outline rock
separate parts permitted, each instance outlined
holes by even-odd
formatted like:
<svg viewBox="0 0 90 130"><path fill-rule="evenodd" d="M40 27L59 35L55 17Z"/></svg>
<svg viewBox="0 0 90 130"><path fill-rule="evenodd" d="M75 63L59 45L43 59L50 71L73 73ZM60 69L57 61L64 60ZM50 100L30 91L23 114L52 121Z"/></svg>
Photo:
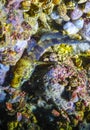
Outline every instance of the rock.
<svg viewBox="0 0 90 130"><path fill-rule="evenodd" d="M79 29L82 29L84 25L84 20L83 19L79 19L75 21L73 21L73 22L75 26Z"/></svg>
<svg viewBox="0 0 90 130"><path fill-rule="evenodd" d="M9 70L9 66L6 66L0 63L0 84L1 86L4 82L6 75L7 71Z"/></svg>
<svg viewBox="0 0 90 130"><path fill-rule="evenodd" d="M79 30L72 22L67 22L63 27L64 30L70 35L76 34Z"/></svg>
<svg viewBox="0 0 90 130"><path fill-rule="evenodd" d="M90 1L86 2L85 6L84 13L90 13Z"/></svg>
<svg viewBox="0 0 90 130"><path fill-rule="evenodd" d="M72 20L76 20L80 18L83 14L83 12L80 8L79 10L79 7L76 7L71 13L71 18Z"/></svg>
<svg viewBox="0 0 90 130"><path fill-rule="evenodd" d="M83 29L81 30L81 34L83 38L89 41L90 41L90 22L86 23L85 22Z"/></svg>

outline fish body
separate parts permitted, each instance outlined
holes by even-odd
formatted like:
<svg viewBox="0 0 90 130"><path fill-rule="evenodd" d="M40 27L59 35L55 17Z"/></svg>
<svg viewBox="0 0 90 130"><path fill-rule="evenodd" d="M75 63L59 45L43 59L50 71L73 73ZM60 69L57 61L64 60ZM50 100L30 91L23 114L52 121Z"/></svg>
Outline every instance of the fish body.
<svg viewBox="0 0 90 130"><path fill-rule="evenodd" d="M34 71L36 66L40 64L42 64L44 63L39 61L40 57L44 54L49 47L57 45L60 46L60 44L64 43L65 44L76 45L80 44L89 43L90 45L90 42L81 40L80 41L78 40L73 40L71 39L67 36L61 34L57 32L58 33L53 33L43 34L37 44L34 40L33 42L29 41L30 42L31 42L28 47L27 51L28 55L27 56L23 56L17 63L14 69L14 74L11 84L12 87L17 88L21 87L24 82L28 80L31 76L33 72Z"/></svg>

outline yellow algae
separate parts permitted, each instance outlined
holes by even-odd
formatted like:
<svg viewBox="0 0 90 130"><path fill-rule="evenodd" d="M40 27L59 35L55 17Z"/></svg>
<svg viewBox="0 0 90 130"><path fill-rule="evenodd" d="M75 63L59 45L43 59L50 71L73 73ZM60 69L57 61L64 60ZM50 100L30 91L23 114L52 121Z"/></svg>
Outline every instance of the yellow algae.
<svg viewBox="0 0 90 130"><path fill-rule="evenodd" d="M56 5L60 4L62 0L53 0L52 3Z"/></svg>
<svg viewBox="0 0 90 130"><path fill-rule="evenodd" d="M33 70L33 66L34 68L32 61L30 61L30 59L26 57L24 57L20 59L17 63L14 69L14 76L12 80L11 85L12 87L16 88L20 87L23 83L24 81L28 80Z"/></svg>
<svg viewBox="0 0 90 130"><path fill-rule="evenodd" d="M56 45L54 48L54 50L57 54L58 53L59 56L63 57L67 56L66 57L72 54L73 53L73 49L71 45L63 44L59 45L60 46Z"/></svg>
<svg viewBox="0 0 90 130"><path fill-rule="evenodd" d="M14 122L9 122L8 125L8 130L13 130L18 126L18 122L16 121L12 121Z"/></svg>
<svg viewBox="0 0 90 130"><path fill-rule="evenodd" d="M25 0L27 1L23 1L21 4L21 7L22 9L27 11L28 10L30 9L31 1L29 0Z"/></svg>
<svg viewBox="0 0 90 130"><path fill-rule="evenodd" d="M58 7L57 9L60 16L63 17L67 14L67 8L65 4L63 3L61 3Z"/></svg>

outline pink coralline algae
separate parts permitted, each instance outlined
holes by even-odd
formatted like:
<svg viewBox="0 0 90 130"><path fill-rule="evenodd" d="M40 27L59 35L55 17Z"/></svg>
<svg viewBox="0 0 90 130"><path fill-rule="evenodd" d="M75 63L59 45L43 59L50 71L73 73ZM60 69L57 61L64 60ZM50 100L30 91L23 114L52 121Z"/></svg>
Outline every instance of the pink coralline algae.
<svg viewBox="0 0 90 130"><path fill-rule="evenodd" d="M65 89L71 89L68 91L71 91L72 95L71 93L71 98L68 100L70 100L69 102L71 101L73 105L72 106L74 105L74 102L76 102L80 99L84 99L82 100L86 101L85 96L87 94L86 87L87 78L86 73L83 69L82 71L77 70L77 68L73 65L72 67L69 63L69 65L61 64L63 65L57 65L54 67L50 68L50 69L46 75L44 77L44 82L46 90L46 99L50 100L49 99L51 98L55 102L57 106L62 108L62 107L66 110L68 110L69 109L67 100L63 99L62 95ZM73 108L74 107L70 108L73 109ZM53 94L50 94L51 93ZM63 106L64 105L66 106Z"/></svg>
<svg viewBox="0 0 90 130"><path fill-rule="evenodd" d="M90 0L30 0L0 0L0 130L65 130L72 130L76 129L83 130L90 130Z"/></svg>

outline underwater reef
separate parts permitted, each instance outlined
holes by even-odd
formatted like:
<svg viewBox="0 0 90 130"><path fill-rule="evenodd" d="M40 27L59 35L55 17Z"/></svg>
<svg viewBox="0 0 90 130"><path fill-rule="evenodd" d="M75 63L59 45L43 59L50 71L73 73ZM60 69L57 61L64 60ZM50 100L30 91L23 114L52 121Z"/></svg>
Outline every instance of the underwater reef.
<svg viewBox="0 0 90 130"><path fill-rule="evenodd" d="M0 0L0 130L64 130L90 130L90 0Z"/></svg>

